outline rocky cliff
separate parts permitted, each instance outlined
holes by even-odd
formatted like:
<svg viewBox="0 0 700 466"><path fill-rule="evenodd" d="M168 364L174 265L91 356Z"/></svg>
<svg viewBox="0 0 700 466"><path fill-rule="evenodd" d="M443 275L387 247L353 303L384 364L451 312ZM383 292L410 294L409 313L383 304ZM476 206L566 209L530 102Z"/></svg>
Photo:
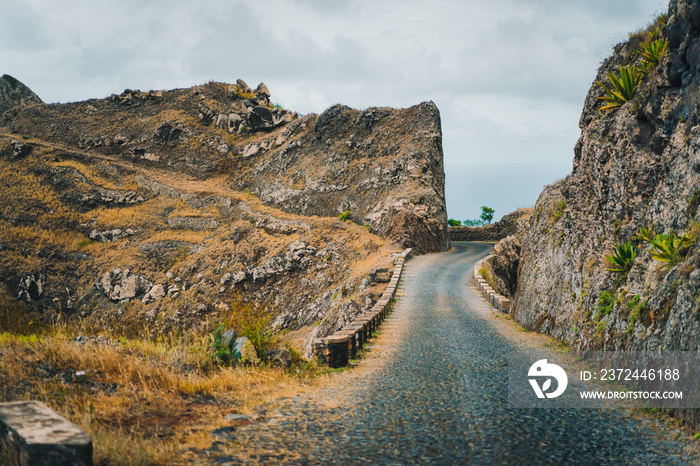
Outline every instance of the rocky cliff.
<svg viewBox="0 0 700 466"><path fill-rule="evenodd" d="M629 41L616 47L613 56L602 64L595 80L612 87L607 73L620 73L620 65L642 65L642 44L668 38L668 49L657 66L651 66L641 79L635 97L617 109L601 111L604 88L594 83L588 94L580 121L581 136L575 148L572 174L543 190L522 241L513 318L528 328L549 334L579 349L632 350L700 350L700 249L697 245L700 178L700 2L693 0L672 0L667 17L663 15L647 29L631 35ZM606 257L623 248L627 241L637 255L617 272ZM674 243L675 258L654 257L662 243Z"/></svg>
<svg viewBox="0 0 700 466"><path fill-rule="evenodd" d="M273 325L301 341L331 333L376 301L384 286L368 276L370 268L391 268L391 255L409 246L420 253L448 249L439 111L431 102L401 110L378 108L359 111L336 105L321 115L301 116L270 103L270 92L263 83L253 90L240 80L234 85L216 83L169 91L125 90L123 94L76 103L47 105L16 79L3 75L0 86L0 279L4 285L0 294L3 316L18 315L25 320L78 319L96 328L157 334L228 319L248 305L273 318Z"/></svg>

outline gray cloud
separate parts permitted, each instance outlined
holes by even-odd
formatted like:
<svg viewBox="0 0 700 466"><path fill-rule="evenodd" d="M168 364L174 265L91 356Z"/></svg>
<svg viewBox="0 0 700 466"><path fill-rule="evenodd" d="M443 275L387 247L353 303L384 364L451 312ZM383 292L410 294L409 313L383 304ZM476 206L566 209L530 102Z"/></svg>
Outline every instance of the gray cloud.
<svg viewBox="0 0 700 466"><path fill-rule="evenodd" d="M338 102L354 107L383 106L405 107L432 99L442 111L449 214L456 218L474 218L483 202L497 209L497 217L516 207L533 203L541 187L568 173L578 132L578 115L599 61L608 56L614 43L653 20L667 6L663 0L589 0L574 2L555 0L438 0L429 3L419 0L329 2L324 0L156 1L133 0L57 2L50 0L15 2L0 0L0 62L8 73L23 81L47 101L66 101L105 96L128 87L143 89L185 87L213 80L232 82L241 77L253 86L262 81L272 90L272 100L303 113L320 112ZM480 198L487 190L484 174L500 166L505 188L493 193L491 203Z"/></svg>

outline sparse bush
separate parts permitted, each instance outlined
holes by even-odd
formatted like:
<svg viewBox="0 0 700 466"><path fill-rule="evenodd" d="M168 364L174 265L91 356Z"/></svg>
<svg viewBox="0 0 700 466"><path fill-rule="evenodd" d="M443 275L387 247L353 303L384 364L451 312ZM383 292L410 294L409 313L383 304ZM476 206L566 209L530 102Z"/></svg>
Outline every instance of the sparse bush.
<svg viewBox="0 0 700 466"><path fill-rule="evenodd" d="M630 239L646 243L651 243L654 237L654 233L653 232L654 228L653 221L648 228L640 227L639 231Z"/></svg>
<svg viewBox="0 0 700 466"><path fill-rule="evenodd" d="M665 38L658 38L646 42L642 44L642 50L637 52L642 56L642 69L645 74L648 70L658 65L662 56L667 52L668 40ZM657 31L657 35L658 35L658 28Z"/></svg>
<svg viewBox="0 0 700 466"><path fill-rule="evenodd" d="M346 221L348 218L350 214L350 212L351 211L347 210L340 214L339 215L339 219L342 221Z"/></svg>
<svg viewBox="0 0 700 466"><path fill-rule="evenodd" d="M648 300L641 302L641 298L639 295L635 295L628 303L628 308L630 312L630 316L627 331L628 334L631 333L635 324L641 317L644 311L648 309Z"/></svg>
<svg viewBox="0 0 700 466"><path fill-rule="evenodd" d="M237 330L239 336L245 336L250 340L261 360L265 360L267 352L278 347L279 339L278 335L271 327L272 313L268 310L264 308L255 308L248 304L234 301L230 304L235 313L229 321L230 326Z"/></svg>
<svg viewBox="0 0 700 466"><path fill-rule="evenodd" d="M597 306L597 313L595 317L596 321L599 321L603 317L610 314L612 312L615 300L615 296L608 291L609 290L604 290L601 294L598 301Z"/></svg>
<svg viewBox="0 0 700 466"><path fill-rule="evenodd" d="M605 258L607 259L611 266L605 270L617 273L625 273L630 270L634 262L636 255L636 247L631 244L629 240L622 244L616 244L611 256L606 255Z"/></svg>
<svg viewBox="0 0 700 466"><path fill-rule="evenodd" d="M564 211L566 207L566 201L564 200L562 200L554 216L554 220L555 222L562 216Z"/></svg>
<svg viewBox="0 0 700 466"><path fill-rule="evenodd" d="M605 90L607 95L597 98L608 103L599 110L610 110L615 109L623 105L634 97L638 86L644 74L635 66L629 63L628 65L619 67L619 76L612 71L608 72L607 77L612 86L608 87L599 81L595 82Z"/></svg>
<svg viewBox="0 0 700 466"><path fill-rule="evenodd" d="M226 330L224 326L220 325L209 335L210 341L210 349L212 357L215 361L225 364L231 364L233 357L230 349L224 338L224 334Z"/></svg>
<svg viewBox="0 0 700 466"><path fill-rule="evenodd" d="M652 258L663 263L665 268L669 270L682 261L687 256L694 246L696 241L696 235L694 232L680 236L672 232L669 234L662 234L656 235L650 243L652 249L650 251Z"/></svg>
<svg viewBox="0 0 700 466"><path fill-rule="evenodd" d="M256 96L252 93L245 92L241 91L237 86L236 88L236 92L238 96L244 99L251 99L255 97Z"/></svg>

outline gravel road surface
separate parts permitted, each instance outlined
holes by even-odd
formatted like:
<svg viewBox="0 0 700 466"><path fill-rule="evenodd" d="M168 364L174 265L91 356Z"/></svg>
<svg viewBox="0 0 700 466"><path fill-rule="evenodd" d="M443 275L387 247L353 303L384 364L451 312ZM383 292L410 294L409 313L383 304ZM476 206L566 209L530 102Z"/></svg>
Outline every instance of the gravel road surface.
<svg viewBox="0 0 700 466"><path fill-rule="evenodd" d="M549 338L519 330L515 324L489 306L471 285L471 270L477 261L488 254L491 243L454 243L451 252L421 256L408 261L399 291L399 301L359 366L331 377L330 381L311 393L272 402L260 409L255 423L237 428L212 446L205 461L234 464L262 463L273 464L608 464L700 464L696 441L687 441L688 435L657 421L619 410L575 409L512 409L508 407L506 355L513 351L537 352L545 356L556 349Z"/></svg>

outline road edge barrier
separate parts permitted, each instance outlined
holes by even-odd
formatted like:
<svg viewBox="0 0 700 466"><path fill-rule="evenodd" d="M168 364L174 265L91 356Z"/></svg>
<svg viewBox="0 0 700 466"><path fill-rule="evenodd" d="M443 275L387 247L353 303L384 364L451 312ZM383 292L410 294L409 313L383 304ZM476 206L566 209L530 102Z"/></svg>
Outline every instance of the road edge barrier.
<svg viewBox="0 0 700 466"><path fill-rule="evenodd" d="M511 300L500 294L495 291L482 276L479 272L484 262L493 257L493 255L489 255L476 263L473 272L474 283L488 302L500 311L505 312L509 311L511 307Z"/></svg>
<svg viewBox="0 0 700 466"><path fill-rule="evenodd" d="M367 341L371 339L373 333L377 330L388 314L392 301L395 296L402 273L404 264L411 254L413 248L408 248L396 257L392 276L387 287L382 295L373 307L359 315L342 329L326 337L313 339L314 356L319 365L327 365L332 368L346 367L350 359L355 359L359 351Z"/></svg>
<svg viewBox="0 0 700 466"><path fill-rule="evenodd" d="M90 435L41 402L37 401L21 401L17 402L0 403L0 463L25 466L93 466L93 443Z"/></svg>

